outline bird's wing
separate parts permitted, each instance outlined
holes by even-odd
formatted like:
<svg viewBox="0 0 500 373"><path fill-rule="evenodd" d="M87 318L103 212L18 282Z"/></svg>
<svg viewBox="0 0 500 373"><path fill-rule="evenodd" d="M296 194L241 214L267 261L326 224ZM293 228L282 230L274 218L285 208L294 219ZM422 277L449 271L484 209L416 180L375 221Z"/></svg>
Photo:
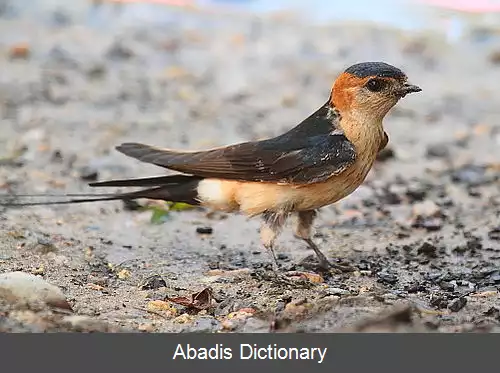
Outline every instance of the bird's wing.
<svg viewBox="0 0 500 373"><path fill-rule="evenodd" d="M309 184L323 181L342 172L356 160L356 151L354 146L346 137L338 125L339 116L330 109L329 104L325 105L293 129L282 135L271 139L253 142L248 142L204 151L186 152L158 148L138 143L126 143L117 147L118 151L144 162L153 164L183 173L206 178L216 178L245 181L273 182L283 184Z"/></svg>
<svg viewBox="0 0 500 373"><path fill-rule="evenodd" d="M249 142L211 150L196 152L179 152L157 148L137 143L126 143L116 147L120 152L144 162L150 163L184 173L209 178L218 178L245 181L275 182L289 184L308 184L323 181L334 175L339 174L355 161L356 155L354 147L342 133L334 133L329 135L320 135L305 139L298 144L273 144L269 141Z"/></svg>

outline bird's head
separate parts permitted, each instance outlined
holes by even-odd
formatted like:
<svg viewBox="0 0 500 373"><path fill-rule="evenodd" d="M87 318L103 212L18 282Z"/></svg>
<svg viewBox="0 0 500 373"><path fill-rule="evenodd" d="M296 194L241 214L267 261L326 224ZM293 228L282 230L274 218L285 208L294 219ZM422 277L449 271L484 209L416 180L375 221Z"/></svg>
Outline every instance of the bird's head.
<svg viewBox="0 0 500 373"><path fill-rule="evenodd" d="M399 69L386 63L380 62L364 62L352 66L346 69L337 79L334 83L331 94L331 104L344 116L354 116L360 118L368 118L374 120L381 120L397 102L408 94L421 91L419 87L408 83L406 75Z"/></svg>

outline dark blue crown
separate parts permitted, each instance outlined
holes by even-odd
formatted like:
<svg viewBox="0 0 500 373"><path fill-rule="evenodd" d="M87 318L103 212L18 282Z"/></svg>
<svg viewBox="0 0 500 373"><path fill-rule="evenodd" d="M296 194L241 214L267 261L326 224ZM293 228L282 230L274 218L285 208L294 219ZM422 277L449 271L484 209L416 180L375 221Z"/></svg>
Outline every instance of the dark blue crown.
<svg viewBox="0 0 500 373"><path fill-rule="evenodd" d="M353 75L359 78L365 78L371 76L400 79L404 79L406 76L401 70L393 66L383 62L364 62L353 65L344 71L347 73Z"/></svg>

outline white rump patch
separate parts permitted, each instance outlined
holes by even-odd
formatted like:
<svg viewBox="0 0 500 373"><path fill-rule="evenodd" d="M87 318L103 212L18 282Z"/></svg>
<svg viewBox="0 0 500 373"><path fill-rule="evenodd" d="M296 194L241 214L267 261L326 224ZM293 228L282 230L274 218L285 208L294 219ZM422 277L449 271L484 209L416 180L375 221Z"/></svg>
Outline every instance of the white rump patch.
<svg viewBox="0 0 500 373"><path fill-rule="evenodd" d="M212 179L203 179L199 184L197 188L198 193L198 197L202 202L219 206L223 206L228 203L226 194L224 195L222 187L222 183L220 180Z"/></svg>

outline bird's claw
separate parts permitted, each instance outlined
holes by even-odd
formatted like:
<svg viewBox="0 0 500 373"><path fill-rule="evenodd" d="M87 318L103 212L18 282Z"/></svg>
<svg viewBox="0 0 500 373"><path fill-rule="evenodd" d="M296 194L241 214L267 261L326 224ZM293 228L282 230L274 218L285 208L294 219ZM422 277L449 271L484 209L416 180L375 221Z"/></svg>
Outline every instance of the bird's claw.
<svg viewBox="0 0 500 373"><path fill-rule="evenodd" d="M319 265L321 269L338 273L345 273L352 272L356 269L348 265L339 264L337 263L333 263L327 260L326 257L322 256L322 257L318 256L319 261Z"/></svg>

